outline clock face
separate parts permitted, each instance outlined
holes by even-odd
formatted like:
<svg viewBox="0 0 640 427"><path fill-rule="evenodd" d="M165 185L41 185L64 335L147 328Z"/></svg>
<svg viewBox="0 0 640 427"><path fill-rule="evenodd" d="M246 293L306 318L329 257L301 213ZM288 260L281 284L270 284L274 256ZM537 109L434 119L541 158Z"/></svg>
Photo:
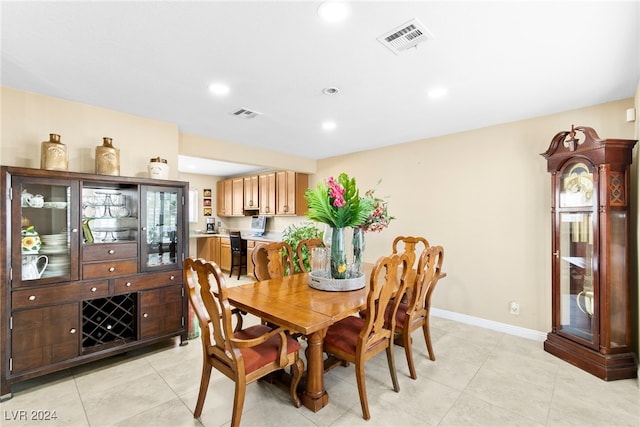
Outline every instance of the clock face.
<svg viewBox="0 0 640 427"><path fill-rule="evenodd" d="M562 185L560 197L561 207L570 207L593 206L593 175L590 170L589 166L584 163L577 163L569 168L562 177L561 184Z"/></svg>

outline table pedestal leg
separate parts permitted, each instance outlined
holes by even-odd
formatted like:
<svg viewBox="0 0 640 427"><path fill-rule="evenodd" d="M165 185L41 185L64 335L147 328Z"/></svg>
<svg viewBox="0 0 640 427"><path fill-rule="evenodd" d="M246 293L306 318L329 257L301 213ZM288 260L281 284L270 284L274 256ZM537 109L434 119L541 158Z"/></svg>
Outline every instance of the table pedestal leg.
<svg viewBox="0 0 640 427"><path fill-rule="evenodd" d="M314 333L307 337L307 369L306 388L302 395L302 401L303 405L315 413L328 404L329 397L324 387L323 374L324 374L323 351L323 340L326 333L326 329Z"/></svg>

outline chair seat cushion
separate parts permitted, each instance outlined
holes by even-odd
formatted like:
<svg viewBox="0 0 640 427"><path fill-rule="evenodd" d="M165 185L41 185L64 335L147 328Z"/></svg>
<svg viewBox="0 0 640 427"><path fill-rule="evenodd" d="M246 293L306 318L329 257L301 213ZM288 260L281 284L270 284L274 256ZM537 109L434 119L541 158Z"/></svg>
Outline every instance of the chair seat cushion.
<svg viewBox="0 0 640 427"><path fill-rule="evenodd" d="M245 372L249 373L254 371L277 360L278 356L278 348L280 341L280 337L276 335L265 342L257 346L249 348L243 348L239 349L243 356L245 367ZM235 333L234 336L239 339L253 339L269 332L271 328L265 325L255 325L242 330ZM301 347L299 342L287 334L287 354L298 352Z"/></svg>
<svg viewBox="0 0 640 427"><path fill-rule="evenodd" d="M355 355L358 336L364 325L364 319L356 316L350 316L338 322L337 322L329 327L324 341L326 346L333 347L346 353Z"/></svg>
<svg viewBox="0 0 640 427"><path fill-rule="evenodd" d="M409 306L407 303L401 302L398 307L395 318L396 318L396 328L403 328L405 322L407 310L408 310ZM388 306L387 311L385 314L385 318L388 319L390 310L390 306L389 308Z"/></svg>

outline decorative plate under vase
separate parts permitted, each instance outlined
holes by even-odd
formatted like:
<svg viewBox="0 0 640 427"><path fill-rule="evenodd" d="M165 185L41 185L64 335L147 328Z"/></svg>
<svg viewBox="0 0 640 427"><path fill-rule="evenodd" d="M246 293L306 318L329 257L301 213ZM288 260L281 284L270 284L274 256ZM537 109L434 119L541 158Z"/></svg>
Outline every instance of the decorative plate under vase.
<svg viewBox="0 0 640 427"><path fill-rule="evenodd" d="M361 272L356 273L355 277L340 279L331 278L321 272L309 272L309 286L315 289L326 291L349 291L361 289L365 286L365 275Z"/></svg>

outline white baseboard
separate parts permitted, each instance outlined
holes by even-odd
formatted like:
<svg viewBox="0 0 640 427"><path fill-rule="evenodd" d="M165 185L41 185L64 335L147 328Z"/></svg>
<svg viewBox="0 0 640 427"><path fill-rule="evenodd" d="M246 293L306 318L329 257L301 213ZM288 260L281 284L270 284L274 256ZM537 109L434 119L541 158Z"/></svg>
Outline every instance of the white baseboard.
<svg viewBox="0 0 640 427"><path fill-rule="evenodd" d="M430 313L435 316L489 329L517 336L542 342L547 338L547 333L530 329L493 321L463 314L435 308L431 307Z"/></svg>

